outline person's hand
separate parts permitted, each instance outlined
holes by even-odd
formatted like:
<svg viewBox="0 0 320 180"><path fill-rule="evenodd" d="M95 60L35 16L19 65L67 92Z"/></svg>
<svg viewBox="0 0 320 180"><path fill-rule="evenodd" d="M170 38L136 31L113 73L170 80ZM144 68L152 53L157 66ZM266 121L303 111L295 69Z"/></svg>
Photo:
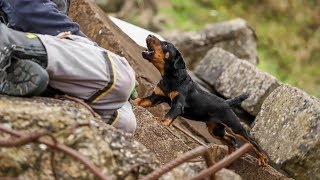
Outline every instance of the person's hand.
<svg viewBox="0 0 320 180"><path fill-rule="evenodd" d="M60 39L64 39L68 37L70 35L72 35L71 31L67 31L69 32L63 32L58 34L56 37Z"/></svg>
<svg viewBox="0 0 320 180"><path fill-rule="evenodd" d="M138 94L136 90L137 86L139 85L138 81L135 81L135 85L131 92L129 100L130 99L135 100L137 97L138 99Z"/></svg>

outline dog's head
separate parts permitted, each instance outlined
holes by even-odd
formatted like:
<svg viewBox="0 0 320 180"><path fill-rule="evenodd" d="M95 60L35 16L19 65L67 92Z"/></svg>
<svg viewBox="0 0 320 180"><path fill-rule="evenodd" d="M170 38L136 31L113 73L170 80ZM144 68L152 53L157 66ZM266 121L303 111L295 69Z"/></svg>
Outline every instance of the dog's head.
<svg viewBox="0 0 320 180"><path fill-rule="evenodd" d="M147 50L143 51L142 54L143 58L147 60L153 64L160 72L163 75L166 70L168 70L185 69L186 67L181 54L176 48L173 44L165 41L161 41L156 37L152 35L149 35L146 39L147 46Z"/></svg>

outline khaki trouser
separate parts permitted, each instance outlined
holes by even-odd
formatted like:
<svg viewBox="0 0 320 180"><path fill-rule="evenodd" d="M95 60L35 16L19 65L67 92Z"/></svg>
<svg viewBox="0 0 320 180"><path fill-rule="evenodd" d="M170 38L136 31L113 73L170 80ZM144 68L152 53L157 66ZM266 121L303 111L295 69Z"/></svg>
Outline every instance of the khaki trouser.
<svg viewBox="0 0 320 180"><path fill-rule="evenodd" d="M136 120L128 100L135 83L135 78L134 71L128 63L126 59L95 45L94 43L87 39L79 36L70 35L67 39L60 39L56 37L48 35L43 35L26 33L13 30L0 23L0 31L2 32L0 38L0 45L4 44L7 46L15 46L14 55L20 58L33 58L47 70L50 80L49 85L52 87L72 96L86 100L99 92L103 92L88 104L107 122L128 132L134 132L136 125ZM117 111L116 122L109 121ZM107 84L111 88L106 88Z"/></svg>

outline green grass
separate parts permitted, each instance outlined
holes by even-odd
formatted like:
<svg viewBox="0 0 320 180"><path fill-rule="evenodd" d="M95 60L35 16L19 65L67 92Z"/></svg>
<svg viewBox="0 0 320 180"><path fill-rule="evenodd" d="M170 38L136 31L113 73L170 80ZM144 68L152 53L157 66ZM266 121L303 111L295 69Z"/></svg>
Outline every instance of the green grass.
<svg viewBox="0 0 320 180"><path fill-rule="evenodd" d="M296 1L284 0L280 1L276 0L245 0L241 1L223 0L171 0L172 7L168 9L160 9L160 13L172 20L167 23L167 28L171 29L194 30L203 28L207 24L240 17L248 21L251 26L255 29L258 37L258 53L260 61L258 67L262 70L267 72L275 76L281 81L298 87L313 95L320 97L320 23L319 19L320 13L320 5L314 0L305 1L303 0L294 0Z"/></svg>

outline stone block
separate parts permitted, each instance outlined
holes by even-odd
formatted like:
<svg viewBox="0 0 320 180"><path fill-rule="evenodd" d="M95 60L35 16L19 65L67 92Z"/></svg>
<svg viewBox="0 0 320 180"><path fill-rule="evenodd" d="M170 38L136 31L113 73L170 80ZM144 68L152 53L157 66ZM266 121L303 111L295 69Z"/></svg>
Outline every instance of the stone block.
<svg viewBox="0 0 320 180"><path fill-rule="evenodd" d="M256 47L256 36L254 31L248 24L245 20L239 18L233 20L212 24L201 30L195 31L185 32L167 33L163 33L163 36L169 41L176 45L181 51L185 58L186 63L188 64L189 68L193 69L204 56L208 50L214 47L220 47L236 55L237 57L247 61L254 65L256 65L258 62Z"/></svg>
<svg viewBox="0 0 320 180"><path fill-rule="evenodd" d="M226 69L231 63L237 59L234 55L220 48L212 48L211 50L207 52L206 56L202 59L195 69L195 74L211 86L213 87L216 82L216 81L220 76L222 72L226 70Z"/></svg>
<svg viewBox="0 0 320 180"><path fill-rule="evenodd" d="M251 133L268 155L272 161L296 179L320 179L320 104L319 99L315 98L296 88L288 85L282 85L270 94L263 104L261 110L256 119L253 127Z"/></svg>
<svg viewBox="0 0 320 180"><path fill-rule="evenodd" d="M279 83L276 78L266 73L259 70L255 66L248 62L240 59L235 56L229 52L218 48L214 48L209 51L205 57L199 64L196 68L195 74L203 80L214 88L216 92L227 98L232 98L240 95L246 93L250 94L249 98L242 103L241 107L252 115L257 115L264 100L275 88L279 86Z"/></svg>

